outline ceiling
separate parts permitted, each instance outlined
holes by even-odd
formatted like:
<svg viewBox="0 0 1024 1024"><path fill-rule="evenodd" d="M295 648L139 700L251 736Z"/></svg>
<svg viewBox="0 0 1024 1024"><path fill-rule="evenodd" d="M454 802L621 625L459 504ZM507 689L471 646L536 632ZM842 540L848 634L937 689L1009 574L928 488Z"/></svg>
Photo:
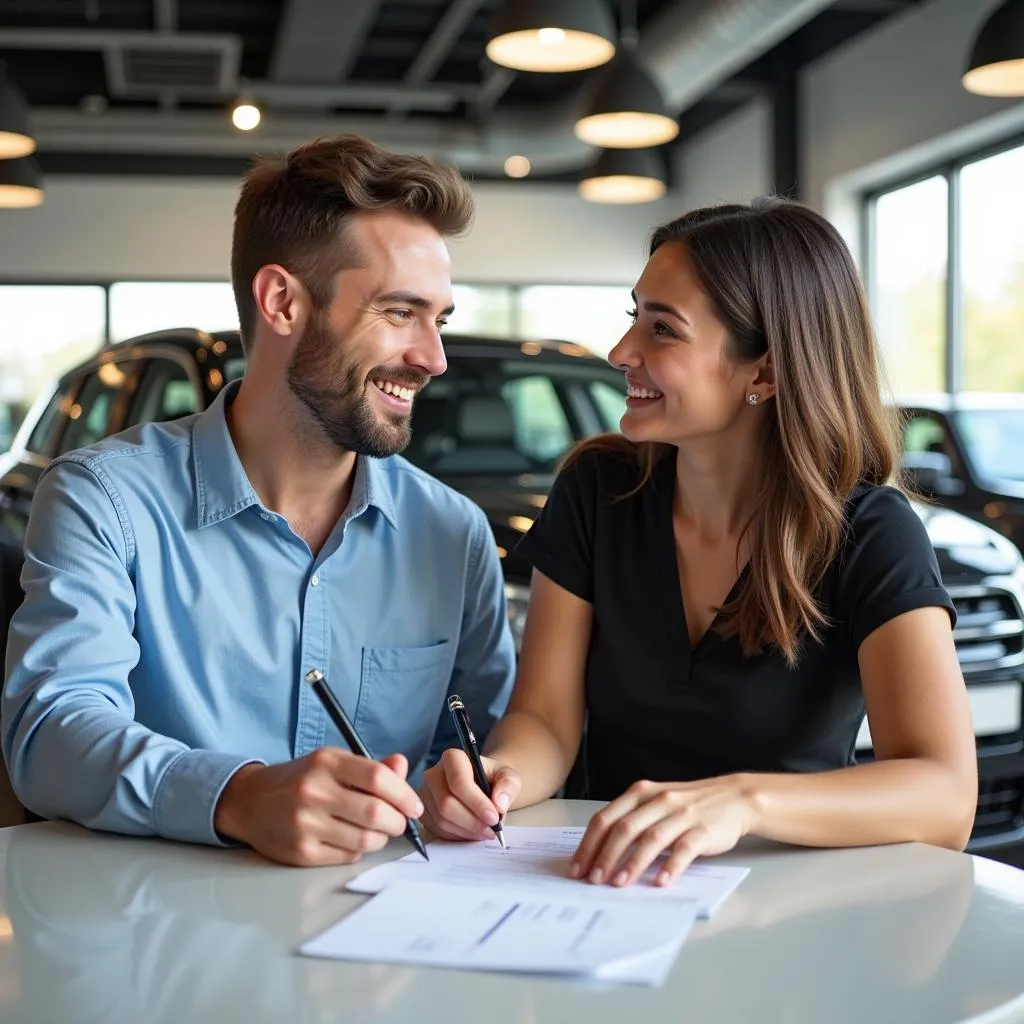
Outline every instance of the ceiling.
<svg viewBox="0 0 1024 1024"><path fill-rule="evenodd" d="M503 160L514 152L530 157L534 180L576 180L596 153L572 136L572 123L591 72L552 75L512 72L490 63L484 54L489 16L499 0L0 0L0 59L31 105L43 173L239 174L255 152L285 149L314 136L357 130L392 148L428 152L455 163L477 180L503 177ZM794 150L798 139L795 81L800 68L921 0L635 0L640 51L681 121L680 143L756 96L775 97L776 147ZM248 135L233 128L227 113L240 95L254 98L265 109L262 125ZM620 0L608 0L618 17Z"/></svg>

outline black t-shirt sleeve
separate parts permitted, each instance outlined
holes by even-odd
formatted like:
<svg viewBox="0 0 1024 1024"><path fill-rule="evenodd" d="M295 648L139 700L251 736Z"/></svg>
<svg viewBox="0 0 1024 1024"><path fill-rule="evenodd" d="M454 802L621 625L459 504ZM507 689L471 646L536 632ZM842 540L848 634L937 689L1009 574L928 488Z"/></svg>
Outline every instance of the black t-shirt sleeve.
<svg viewBox="0 0 1024 1024"><path fill-rule="evenodd" d="M557 475L544 507L530 530L517 544L516 552L555 583L584 600L593 602L593 564L598 488L598 464L602 457L600 453L589 451L578 456Z"/></svg>
<svg viewBox="0 0 1024 1024"><path fill-rule="evenodd" d="M846 627L855 652L870 632L899 615L921 607L940 606L949 612L952 623L956 622L955 608L942 583L935 553L924 525L902 493L891 487L872 487L855 500L849 520L850 540L844 552L839 574L837 602L839 614Z"/></svg>

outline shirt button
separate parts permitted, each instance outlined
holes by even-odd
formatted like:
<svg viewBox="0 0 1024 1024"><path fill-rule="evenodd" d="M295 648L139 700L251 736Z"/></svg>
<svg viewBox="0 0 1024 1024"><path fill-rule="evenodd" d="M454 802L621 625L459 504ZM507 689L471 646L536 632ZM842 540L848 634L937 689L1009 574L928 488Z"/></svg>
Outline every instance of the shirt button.
<svg viewBox="0 0 1024 1024"><path fill-rule="evenodd" d="M266 512L261 512L259 517L265 521L270 521L272 517Z"/></svg>
<svg viewBox="0 0 1024 1024"><path fill-rule="evenodd" d="M313 575L310 582L312 586L316 587L319 583L319 579L318 575Z"/></svg>

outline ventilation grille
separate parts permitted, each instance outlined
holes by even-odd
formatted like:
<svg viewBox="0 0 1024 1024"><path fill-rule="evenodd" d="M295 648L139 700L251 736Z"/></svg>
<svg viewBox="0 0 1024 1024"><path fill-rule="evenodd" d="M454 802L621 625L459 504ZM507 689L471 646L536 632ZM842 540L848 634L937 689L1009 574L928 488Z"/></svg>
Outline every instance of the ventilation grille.
<svg viewBox="0 0 1024 1024"><path fill-rule="evenodd" d="M972 835L981 836L1005 833L1021 826L1024 822L1024 778L996 778L980 782L976 819Z"/></svg>
<svg viewBox="0 0 1024 1024"><path fill-rule="evenodd" d="M108 84L112 94L127 98L155 98L167 93L191 97L212 97L237 89L239 49L236 38L227 36L169 36L162 38L156 36L144 41L112 47L105 51Z"/></svg>
<svg viewBox="0 0 1024 1024"><path fill-rule="evenodd" d="M1024 615L1016 597L1011 591L990 586L950 588L949 592L957 612L957 624L954 630L954 639L961 667L966 676L1006 668L1024 663Z"/></svg>

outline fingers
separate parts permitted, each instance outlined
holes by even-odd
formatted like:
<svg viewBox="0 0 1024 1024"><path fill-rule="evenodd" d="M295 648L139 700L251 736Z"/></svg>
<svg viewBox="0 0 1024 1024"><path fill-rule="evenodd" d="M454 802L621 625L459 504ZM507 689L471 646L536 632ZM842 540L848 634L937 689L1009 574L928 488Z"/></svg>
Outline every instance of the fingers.
<svg viewBox="0 0 1024 1024"><path fill-rule="evenodd" d="M324 769L336 783L345 788L359 790L388 804L403 818L418 818L424 811L419 797L409 784L387 764L354 755L338 748L322 748L308 756L317 767ZM392 762L402 769L405 758L400 755L391 755L392 759L396 757L401 758L401 762ZM400 829L393 834L400 835L406 826L404 820Z"/></svg>
<svg viewBox="0 0 1024 1024"><path fill-rule="evenodd" d="M670 854L655 877L655 884L659 886L668 886L677 879L681 873L687 869L697 857L703 855L706 851L708 832L702 828L695 828L685 833L673 844Z"/></svg>
<svg viewBox="0 0 1024 1024"><path fill-rule="evenodd" d="M431 833L438 838L453 841L477 841L487 838L494 838L491 830L477 822L466 811L467 819L472 823L468 828L449 820L439 807L438 803L440 798L435 795L431 786L431 780L428 772L422 794L425 810L424 820ZM442 793L448 793L446 787L442 787ZM439 767L435 771L442 771Z"/></svg>
<svg viewBox="0 0 1024 1024"><path fill-rule="evenodd" d="M493 826L499 822L500 816L494 804L485 794L476 781L469 758L462 750L448 749L443 753L441 761L448 787L454 800L449 807L439 802L439 809L452 821L465 827L470 827L472 822L478 825ZM447 813L452 810L452 817Z"/></svg>
<svg viewBox="0 0 1024 1024"><path fill-rule="evenodd" d="M499 767L491 779L492 791L492 800L499 810L503 814L513 805L521 790L521 779L517 772L507 767Z"/></svg>
<svg viewBox="0 0 1024 1024"><path fill-rule="evenodd" d="M409 766L407 758L402 753L394 753L381 758L381 763L391 768L400 779L407 780Z"/></svg>
<svg viewBox="0 0 1024 1024"><path fill-rule="evenodd" d="M649 784L637 783L593 816L571 861L569 873L572 878L588 878L594 870L596 859L605 842L611 828L644 801L647 791L641 788ZM596 882L603 880L603 870L602 877L589 879Z"/></svg>
<svg viewBox="0 0 1024 1024"><path fill-rule="evenodd" d="M595 852L587 880L597 883L604 881L617 885L631 884L680 833L688 819L686 810L679 811L674 794L666 792L641 805L608 827L600 847Z"/></svg>

